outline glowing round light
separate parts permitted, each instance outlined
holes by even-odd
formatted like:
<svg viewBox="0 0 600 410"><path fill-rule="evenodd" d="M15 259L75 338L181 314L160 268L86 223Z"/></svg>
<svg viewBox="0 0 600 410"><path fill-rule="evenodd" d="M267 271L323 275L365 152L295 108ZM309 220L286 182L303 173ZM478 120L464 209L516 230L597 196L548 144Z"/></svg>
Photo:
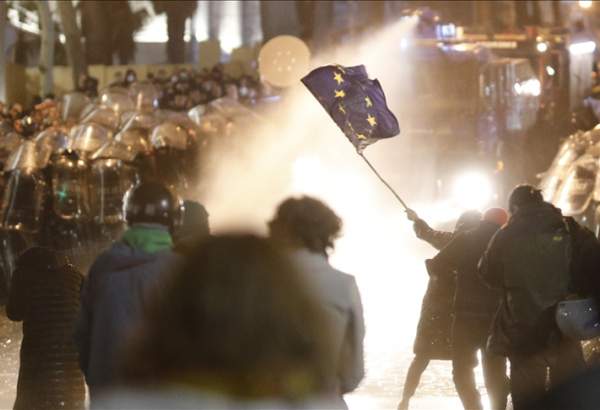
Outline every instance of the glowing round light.
<svg viewBox="0 0 600 410"><path fill-rule="evenodd" d="M569 45L569 50L571 54L578 55L585 54L589 54L594 52L596 48L596 43L593 41L582 41L584 42L573 43Z"/></svg>
<svg viewBox="0 0 600 410"><path fill-rule="evenodd" d="M287 35L282 35L269 40L260 50L258 61L260 74L263 80L276 87L289 87L299 82L300 78L308 73L310 58L310 51L307 45L300 39L296 37Z"/></svg>
<svg viewBox="0 0 600 410"><path fill-rule="evenodd" d="M592 7L593 3L593 1L589 0L580 0L578 3L581 8L584 9L588 9Z"/></svg>
<svg viewBox="0 0 600 410"><path fill-rule="evenodd" d="M541 94L541 84L539 80L534 78L527 80L520 83L515 83L513 87L516 94L519 95L533 96L536 97Z"/></svg>
<svg viewBox="0 0 600 410"><path fill-rule="evenodd" d="M545 53L548 49L548 47L547 43L543 42L538 42L536 45L536 47L537 51L541 53Z"/></svg>
<svg viewBox="0 0 600 410"><path fill-rule="evenodd" d="M538 97L541 93L541 84L539 80L535 79L531 79L527 81L526 82L526 87L527 85L526 94L527 94Z"/></svg>
<svg viewBox="0 0 600 410"><path fill-rule="evenodd" d="M470 171L458 176L454 182L452 194L452 201L458 205L461 209L483 209L491 200L493 195L491 182L487 176L484 173L476 171Z"/></svg>
<svg viewBox="0 0 600 410"><path fill-rule="evenodd" d="M401 50L403 50L407 49L409 44L408 43L408 39L406 38L402 38L400 41L400 46Z"/></svg>
<svg viewBox="0 0 600 410"><path fill-rule="evenodd" d="M547 67L546 65L546 71L549 76L554 76L556 72L554 68L553 67L548 65Z"/></svg>

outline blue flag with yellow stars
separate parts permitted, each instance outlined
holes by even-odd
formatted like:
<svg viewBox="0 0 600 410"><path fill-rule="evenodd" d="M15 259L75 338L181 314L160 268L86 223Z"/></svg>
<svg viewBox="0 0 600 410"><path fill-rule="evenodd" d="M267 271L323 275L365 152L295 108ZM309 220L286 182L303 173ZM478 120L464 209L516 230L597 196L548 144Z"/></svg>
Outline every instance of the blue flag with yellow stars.
<svg viewBox="0 0 600 410"><path fill-rule="evenodd" d="M400 133L399 125L397 119L387 106L384 93L378 80L369 79L364 66L344 67L337 65L329 65L315 69L301 80L304 84L325 109L330 116L360 153L369 145L381 139L395 136Z"/></svg>

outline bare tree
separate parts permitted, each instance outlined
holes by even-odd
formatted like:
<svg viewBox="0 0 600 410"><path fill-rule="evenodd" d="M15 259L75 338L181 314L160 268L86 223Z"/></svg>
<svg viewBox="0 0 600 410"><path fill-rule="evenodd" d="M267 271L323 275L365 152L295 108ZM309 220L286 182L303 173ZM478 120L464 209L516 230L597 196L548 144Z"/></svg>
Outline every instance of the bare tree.
<svg viewBox="0 0 600 410"><path fill-rule="evenodd" d="M81 32L77 24L75 9L71 0L67 0L65 1L58 1L56 2L61 22L62 30L66 39L66 46L68 61L72 69L72 75L74 87L77 87L80 76L87 73L87 68L81 42Z"/></svg>
<svg viewBox="0 0 600 410"><path fill-rule="evenodd" d="M53 77L54 55L55 32L51 13L48 2L44 0L37 0L36 2L40 18L41 28L41 48L40 52L39 65L42 95L46 95L53 92Z"/></svg>

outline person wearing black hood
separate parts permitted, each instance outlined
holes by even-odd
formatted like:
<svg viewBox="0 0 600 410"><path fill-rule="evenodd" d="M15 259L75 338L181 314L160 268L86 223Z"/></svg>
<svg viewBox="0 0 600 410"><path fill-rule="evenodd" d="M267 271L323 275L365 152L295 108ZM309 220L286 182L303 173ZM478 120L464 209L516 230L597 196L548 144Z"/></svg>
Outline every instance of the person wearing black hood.
<svg viewBox="0 0 600 410"><path fill-rule="evenodd" d="M426 292L423 298L421 311L415 339L413 349L415 355L409 367L404 384L402 399L398 406L398 410L407 410L410 400L415 393L422 375L431 360L448 360L452 359L451 332L455 286L455 279L453 273L445 275L438 275L430 276ZM413 228L417 237L428 243L438 251L446 245L459 233L476 227L481 219L481 213L475 210L467 211L460 215L456 223L454 232L436 230L432 228L412 210L407 210L407 218L413 222Z"/></svg>
<svg viewBox="0 0 600 410"><path fill-rule="evenodd" d="M181 226L175 232L173 236L174 248L177 252L185 253L193 249L196 243L210 237L209 215L205 207L197 201L189 200L184 200L183 220Z"/></svg>
<svg viewBox="0 0 600 410"><path fill-rule="evenodd" d="M140 183L129 190L124 199L124 207L125 219L129 227L121 239L98 257L90 269L84 284L81 296L81 310L76 331L76 338L80 354L80 364L88 385L92 402L101 393L116 383L118 370L122 360L121 351L138 322L153 290L160 284L164 274L178 262L178 258L172 251L173 242L171 234L180 218L181 206L175 195L165 186L157 182L147 181Z"/></svg>
<svg viewBox="0 0 600 410"><path fill-rule="evenodd" d="M430 275L442 275L447 272L456 271L456 289L454 301L454 320L452 330L452 362L454 383L464 408L468 410L482 409L481 397L476 387L474 369L477 365L477 351L481 352L482 364L485 383L489 395L492 410L502 410L506 408L508 392L508 382L506 378L506 361L504 357L492 353L486 347L490 326L500 301L500 294L498 290L488 288L478 275L478 263L492 237L508 219L508 213L500 208L491 208L485 212L481 221L476 228L459 234L432 259L425 261Z"/></svg>
<svg viewBox="0 0 600 410"><path fill-rule="evenodd" d="M494 322L489 342L490 349L509 358L511 367L511 391L515 410L527 409L544 395L549 377L551 386L555 386L580 373L585 367L581 346L579 341L562 336L555 321L556 305L571 294L579 292L578 286L585 281L587 257L584 244L589 243L589 238L573 219L564 218L559 209L544 201L540 191L528 184L515 187L509 198L510 221L492 240L480 264L480 274L489 285L500 290L502 295L501 305Z"/></svg>
<svg viewBox="0 0 600 410"><path fill-rule="evenodd" d="M6 313L10 321L23 321L23 337L20 354L20 362L15 410L51 410L60 408L68 410L84 409L85 387L83 376L78 365L77 349L73 339L73 332L80 306L79 296L84 276L71 263L61 246L67 243L56 237L60 235L60 219L51 217L48 212L44 220L42 231L39 240L40 245L29 248L18 258L12 279Z"/></svg>

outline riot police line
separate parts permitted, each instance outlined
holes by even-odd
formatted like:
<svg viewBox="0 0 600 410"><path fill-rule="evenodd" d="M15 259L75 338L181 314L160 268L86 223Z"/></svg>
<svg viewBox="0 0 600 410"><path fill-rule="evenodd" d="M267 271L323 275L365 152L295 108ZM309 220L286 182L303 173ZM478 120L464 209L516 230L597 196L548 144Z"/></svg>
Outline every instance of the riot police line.
<svg viewBox="0 0 600 410"><path fill-rule="evenodd" d="M540 188L545 199L560 208L565 216L571 216L594 232L598 237L600 232L600 127L599 125L587 131L578 131L566 138L560 147L553 161L548 170L540 175Z"/></svg>
<svg viewBox="0 0 600 410"><path fill-rule="evenodd" d="M135 82L127 88L121 86L104 89L93 101L80 91L66 94L59 103L48 102L60 116L60 121L51 122L41 131L26 128L36 122L26 115L12 128L3 123L0 139L0 162L2 173L0 212L0 239L2 246L0 261L0 297L5 298L17 256L37 241L42 229L52 226L58 241L66 241L61 248L72 249L70 257L77 268L85 272L98 251L118 237L122 230L122 197L135 182L149 179L158 180L183 196L196 186L213 139L233 133L233 123L243 117L257 118L256 114L234 99L225 97L183 112L159 109L160 88L150 82Z"/></svg>

